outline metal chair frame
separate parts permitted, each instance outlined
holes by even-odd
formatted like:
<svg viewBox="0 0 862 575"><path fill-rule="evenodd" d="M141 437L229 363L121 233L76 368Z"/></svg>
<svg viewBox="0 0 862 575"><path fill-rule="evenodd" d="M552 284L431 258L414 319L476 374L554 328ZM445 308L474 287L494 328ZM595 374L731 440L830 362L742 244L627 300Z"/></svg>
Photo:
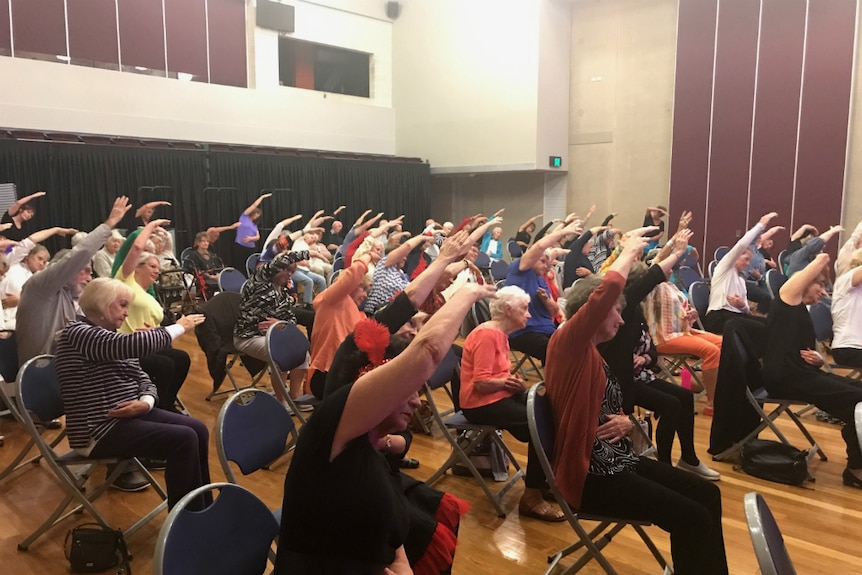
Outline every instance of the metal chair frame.
<svg viewBox="0 0 862 575"><path fill-rule="evenodd" d="M307 394L295 399L291 397L288 384L284 380L282 374L298 367L304 363L310 344L306 336L293 324L283 321L278 321L267 330L266 339L270 370L283 396L289 405L293 413L303 426L308 419L298 407L297 402L315 404L319 401L312 395Z"/></svg>
<svg viewBox="0 0 862 575"><path fill-rule="evenodd" d="M762 496L756 492L750 492L744 495L744 508L750 536L762 575L796 575L796 571L785 545L783 537L771 511Z"/></svg>

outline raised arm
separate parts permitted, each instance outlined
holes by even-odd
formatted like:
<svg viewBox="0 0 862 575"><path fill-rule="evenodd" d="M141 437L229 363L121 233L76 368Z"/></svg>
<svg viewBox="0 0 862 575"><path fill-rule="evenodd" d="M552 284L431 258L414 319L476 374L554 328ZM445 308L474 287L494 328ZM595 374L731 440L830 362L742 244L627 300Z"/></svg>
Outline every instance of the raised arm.
<svg viewBox="0 0 862 575"><path fill-rule="evenodd" d="M810 230L815 234L819 233L817 229L813 225L809 224L803 224L792 234L790 240L793 241L797 240L801 238Z"/></svg>
<svg viewBox="0 0 862 575"><path fill-rule="evenodd" d="M155 201L144 204L137 209L135 213L135 218L142 218L147 212L151 213L156 207L164 205L169 206L172 204L167 201Z"/></svg>
<svg viewBox="0 0 862 575"><path fill-rule="evenodd" d="M431 242L434 238L432 236L420 235L411 238L404 242L388 254L386 260L387 267L394 266L415 249L420 246Z"/></svg>
<svg viewBox="0 0 862 575"><path fill-rule="evenodd" d="M525 231L527 227L531 224L532 224L538 219L544 216L542 215L544 214L538 214L528 219L522 224L518 227L518 232Z"/></svg>
<svg viewBox="0 0 862 575"><path fill-rule="evenodd" d="M777 212L771 212L763 216L756 225L747 231L718 263L714 275L725 273L734 266L736 261L743 253L757 238L761 234L772 219L777 216Z"/></svg>
<svg viewBox="0 0 862 575"><path fill-rule="evenodd" d="M579 234L582 232L579 221L576 220L566 226L547 235L536 242L521 256L519 263L519 269L522 271L532 268L540 259L544 255L544 251L548 248L555 246L561 239Z"/></svg>
<svg viewBox="0 0 862 575"><path fill-rule="evenodd" d="M353 385L336 429L329 460L334 460L351 440L371 431L398 407L420 389L449 351L467 311L479 299L492 296L495 290L491 285L468 284L457 292L423 327L417 336L403 352L389 362L374 369L362 376Z"/></svg>
<svg viewBox="0 0 862 575"><path fill-rule="evenodd" d="M440 247L440 253L428 267L409 283L404 292L416 310L425 302L449 264L462 260L471 247L476 242L463 230L447 238Z"/></svg>
<svg viewBox="0 0 862 575"><path fill-rule="evenodd" d="M273 229L267 237L263 244L264 250L269 244L280 236L284 228L293 222L302 218L302 214L298 214L291 217L283 219L275 225Z"/></svg>
<svg viewBox="0 0 862 575"><path fill-rule="evenodd" d="M824 273L830 259L828 254L824 253L820 253L804 268L791 276L783 285L779 291L780 299L785 303L792 306L799 305L802 301L803 295L807 287L822 273Z"/></svg>
<svg viewBox="0 0 862 575"><path fill-rule="evenodd" d="M272 193L266 193L260 195L256 200L243 211L244 215L248 216L256 209L258 209L262 201L272 196Z"/></svg>
<svg viewBox="0 0 862 575"><path fill-rule="evenodd" d="M157 228L170 224L170 220L162 219L150 221L140 232L130 248L121 268L122 277L129 277L134 271L138 264L138 260L145 249L147 242L153 231Z"/></svg>
<svg viewBox="0 0 862 575"><path fill-rule="evenodd" d="M8 210L8 214L12 216L16 215L20 210L22 206L33 200L46 195L46 192L42 191L38 191L36 192L17 200L12 204Z"/></svg>

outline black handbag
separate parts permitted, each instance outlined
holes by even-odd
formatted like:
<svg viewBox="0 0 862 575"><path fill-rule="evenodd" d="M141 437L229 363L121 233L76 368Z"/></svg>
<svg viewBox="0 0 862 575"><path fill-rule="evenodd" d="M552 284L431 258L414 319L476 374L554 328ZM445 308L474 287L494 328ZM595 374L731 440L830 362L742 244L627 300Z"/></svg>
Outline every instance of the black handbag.
<svg viewBox="0 0 862 575"><path fill-rule="evenodd" d="M741 453L741 468L750 475L771 481L791 485L801 485L809 476L807 466L807 458L808 452L780 442L768 440L752 439L743 445Z"/></svg>
<svg viewBox="0 0 862 575"><path fill-rule="evenodd" d="M120 567L114 572L131 575L131 569L130 564L131 556L128 552L122 531L108 529L97 523L86 523L74 527L67 535L65 543L65 550L66 558L71 562L71 570L76 573L96 573Z"/></svg>

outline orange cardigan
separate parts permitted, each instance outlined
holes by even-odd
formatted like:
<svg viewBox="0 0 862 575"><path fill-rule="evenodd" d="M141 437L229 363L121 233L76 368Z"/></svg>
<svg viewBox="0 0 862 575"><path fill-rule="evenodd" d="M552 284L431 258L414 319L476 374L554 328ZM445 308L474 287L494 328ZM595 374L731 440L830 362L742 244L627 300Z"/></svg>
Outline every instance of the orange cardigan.
<svg viewBox="0 0 862 575"><path fill-rule="evenodd" d="M598 327L616 303L625 285L625 279L617 272L608 272L585 305L553 334L548 345L545 373L545 385L549 395L554 418L556 438L552 464L559 489L568 502L576 508L580 507L584 483L588 472L606 380L603 367L604 361L592 340Z"/></svg>
<svg viewBox="0 0 862 575"><path fill-rule="evenodd" d="M311 351L310 371L306 381L310 381L314 371L328 371L338 348L347 336L352 333L356 324L367 316L358 307L349 295L360 283L367 270L367 266L357 259L351 266L344 268L336 281L314 298L313 304L316 311L311 343Z"/></svg>

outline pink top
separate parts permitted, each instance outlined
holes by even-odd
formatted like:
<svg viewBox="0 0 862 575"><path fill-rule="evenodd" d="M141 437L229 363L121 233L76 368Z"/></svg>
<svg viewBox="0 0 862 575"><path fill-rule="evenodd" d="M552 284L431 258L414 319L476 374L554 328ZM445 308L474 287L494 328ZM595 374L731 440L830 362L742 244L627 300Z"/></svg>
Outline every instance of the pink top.
<svg viewBox="0 0 862 575"><path fill-rule="evenodd" d="M461 408L476 408L491 404L511 396L511 391L502 390L484 394L477 392L474 386L475 382L509 377L510 366L508 336L500 330L487 324L481 324L472 331L465 340L461 365L461 385L459 399Z"/></svg>

